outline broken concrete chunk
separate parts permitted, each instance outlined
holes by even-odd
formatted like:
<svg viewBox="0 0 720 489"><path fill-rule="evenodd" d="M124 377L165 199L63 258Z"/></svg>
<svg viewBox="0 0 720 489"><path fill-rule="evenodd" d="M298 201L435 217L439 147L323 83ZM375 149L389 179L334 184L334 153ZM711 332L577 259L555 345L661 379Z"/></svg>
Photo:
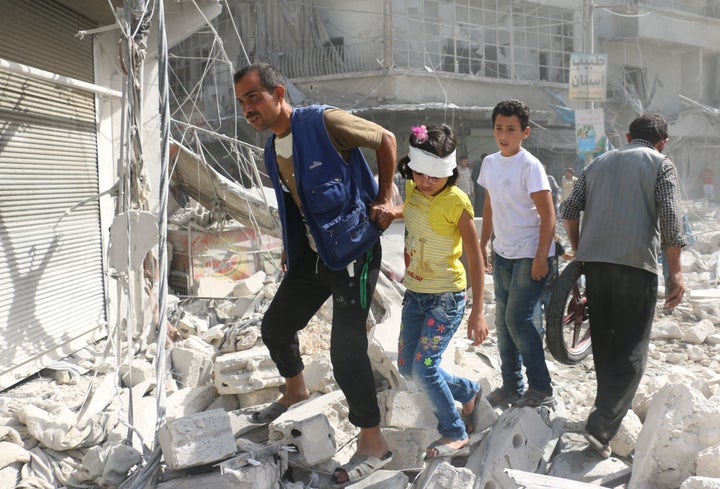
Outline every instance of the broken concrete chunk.
<svg viewBox="0 0 720 489"><path fill-rule="evenodd" d="M239 394L272 387L278 387L284 384L284 379L280 376L274 363L269 357L265 347L256 347L251 349L223 355L216 358L214 368L214 379L217 390L220 394Z"/></svg>
<svg viewBox="0 0 720 489"><path fill-rule="evenodd" d="M184 469L219 461L228 458L236 453L236 446L227 412L221 409L214 409L166 422L160 429L159 434L160 445L167 464L170 469Z"/></svg>

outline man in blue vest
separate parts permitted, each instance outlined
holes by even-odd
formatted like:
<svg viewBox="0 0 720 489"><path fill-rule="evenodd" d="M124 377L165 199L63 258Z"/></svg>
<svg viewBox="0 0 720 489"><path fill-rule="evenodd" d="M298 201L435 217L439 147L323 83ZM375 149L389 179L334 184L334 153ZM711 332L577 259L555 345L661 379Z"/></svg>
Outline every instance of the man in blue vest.
<svg viewBox="0 0 720 489"><path fill-rule="evenodd" d="M577 180L563 206L564 222L572 248L576 253L576 261L582 262L590 311L590 328L597 387L595 402L585 427L585 436L593 448L605 458L612 454L609 442L616 434L629 409L647 363L649 340L657 300L658 280L658 256L662 247L667 255L669 270L665 293L665 307L672 308L680 303L685 291L680 262L681 248L687 244L683 228L678 173L671 160L661 153L668 140L667 121L660 114L644 114L630 123L627 146L607 152L593 160ZM582 226L580 231L580 211L584 211Z"/></svg>
<svg viewBox="0 0 720 489"><path fill-rule="evenodd" d="M378 125L333 107L317 106L294 108L285 100L286 89L284 78L274 67L260 62L239 70L234 77L235 95L245 118L257 131L272 130L265 147L265 166L276 193L283 232L283 267L286 273L262 321L262 338L286 383L286 392L268 407L253 414L252 421L268 424L294 404L308 398L309 392L304 381L298 334L329 297L334 298L330 351L335 377L348 402L350 422L360 428L357 450L348 463L338 468L333 475L334 483L342 485L357 481L388 463L393 456L379 427L380 417L372 369L367 352L368 345L366 325L371 300L380 271L381 257L380 233L390 225L393 216L385 210L391 206L392 184L396 157L396 142L393 134ZM378 181L362 155L360 146L375 150L378 169Z"/></svg>

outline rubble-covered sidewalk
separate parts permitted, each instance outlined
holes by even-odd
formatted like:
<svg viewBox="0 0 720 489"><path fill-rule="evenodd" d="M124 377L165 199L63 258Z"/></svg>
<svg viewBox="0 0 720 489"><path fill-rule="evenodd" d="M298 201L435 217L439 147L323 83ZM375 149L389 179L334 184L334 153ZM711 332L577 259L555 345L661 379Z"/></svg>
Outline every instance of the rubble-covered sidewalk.
<svg viewBox="0 0 720 489"><path fill-rule="evenodd" d="M0 395L0 488L157 487L164 489L241 487L251 489L331 487L330 474L353 454L357 431L347 420L347 404L334 382L328 353L330 301L300 335L311 398L289 409L269 425L251 424L249 414L276 399L283 384L259 337L261 317L276 289L279 276L260 271L239 282L203 285L205 298L170 297L167 317L178 332L167 344L167 371L163 388L165 420L157 433L162 455L158 477L142 486L126 484L151 455L158 409L155 356L157 342L150 331L116 362L110 340L90 346ZM393 461L352 488L548 488L617 487L632 489L720 489L720 364L717 353L720 342L720 289L718 285L720 230L716 208L689 202L689 215L698 241L683 252L683 266L688 292L681 306L668 315L659 308L653 332L650 365L619 435L611 442L613 456L605 460L588 448L581 433L595 393L591 358L573 366L561 365L546 355L560 403L555 410L525 408L497 411L483 403L481 425L471 436L470 451L454 458L423 462L425 447L438 436L433 415L423 396L397 372L395 361L403 285L389 278L398 267L390 251L386 254L388 275L381 275L373 301L369 324L370 346L384 433L394 454ZM443 358L447 369L478 380L487 392L499 383L497 349L493 334L481 347L473 347L459 334ZM491 276L486 276L486 312L490 326L494 309ZM389 233L388 250L397 244Z"/></svg>

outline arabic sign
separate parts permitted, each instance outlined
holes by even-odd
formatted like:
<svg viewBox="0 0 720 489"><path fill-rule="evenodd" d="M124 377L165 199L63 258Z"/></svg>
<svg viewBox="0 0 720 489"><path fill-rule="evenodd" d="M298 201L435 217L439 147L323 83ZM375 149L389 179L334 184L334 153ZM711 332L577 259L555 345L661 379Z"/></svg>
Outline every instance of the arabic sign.
<svg viewBox="0 0 720 489"><path fill-rule="evenodd" d="M600 102L606 100L608 54L592 54L572 53L570 59L569 82L569 99L573 100L596 101Z"/></svg>
<svg viewBox="0 0 720 489"><path fill-rule="evenodd" d="M600 108L598 109L575 110L575 124L578 153L594 153L605 150L606 140L604 133L604 110Z"/></svg>

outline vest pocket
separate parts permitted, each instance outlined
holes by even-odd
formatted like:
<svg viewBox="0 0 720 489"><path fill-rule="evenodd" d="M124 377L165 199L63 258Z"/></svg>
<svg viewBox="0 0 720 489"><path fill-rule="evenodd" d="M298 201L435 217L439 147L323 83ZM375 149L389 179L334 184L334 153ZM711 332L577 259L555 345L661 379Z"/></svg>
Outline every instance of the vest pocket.
<svg viewBox="0 0 720 489"><path fill-rule="evenodd" d="M323 230L329 234L330 238L329 242L330 246L328 251L335 259L334 261L347 263L356 258L376 242L380 235L380 231L370 220L364 206L355 206L349 213L323 226Z"/></svg>
<svg viewBox="0 0 720 489"><path fill-rule="evenodd" d="M345 186L339 178L335 179L313 187L309 190L309 197L306 204L309 208L310 213L317 214L324 214L342 206L349 200Z"/></svg>

